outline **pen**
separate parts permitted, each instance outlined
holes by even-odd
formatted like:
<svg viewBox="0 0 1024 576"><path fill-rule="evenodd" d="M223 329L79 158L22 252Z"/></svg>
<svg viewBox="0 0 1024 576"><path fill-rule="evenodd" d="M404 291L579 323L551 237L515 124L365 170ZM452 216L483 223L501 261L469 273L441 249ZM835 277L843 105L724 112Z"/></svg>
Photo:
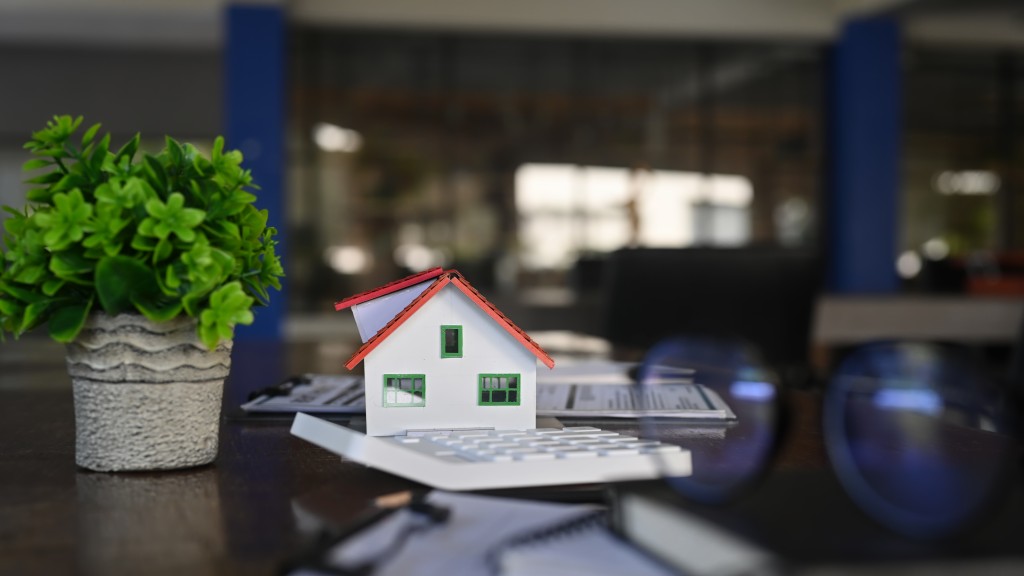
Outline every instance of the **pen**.
<svg viewBox="0 0 1024 576"><path fill-rule="evenodd" d="M250 402L260 397L267 397L284 396L289 395L296 386L309 384L311 380L308 374L289 378L277 385L269 386L252 392L247 396Z"/></svg>
<svg viewBox="0 0 1024 576"><path fill-rule="evenodd" d="M413 534L447 522L450 512L449 508L432 504L426 501L427 492L413 491L402 491L375 498L372 507L362 514L354 521L338 531L324 529L307 549L284 563L278 573L284 575L299 569L311 570L319 573L340 576L365 576L371 573L386 557L394 554ZM328 563L327 558L329 551L346 540L377 524L394 513L405 508L426 522L408 524L394 537L390 546L384 548L385 552L376 558L372 558L355 566L340 566Z"/></svg>

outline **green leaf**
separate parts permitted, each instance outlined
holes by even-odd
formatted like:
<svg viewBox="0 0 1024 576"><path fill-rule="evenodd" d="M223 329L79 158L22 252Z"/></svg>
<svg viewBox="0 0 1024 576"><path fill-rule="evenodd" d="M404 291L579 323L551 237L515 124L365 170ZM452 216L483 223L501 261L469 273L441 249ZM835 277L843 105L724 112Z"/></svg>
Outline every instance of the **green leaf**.
<svg viewBox="0 0 1024 576"><path fill-rule="evenodd" d="M51 297L55 295L65 284L66 286L66 281L59 279L50 279L44 282L42 286L42 290L45 295Z"/></svg>
<svg viewBox="0 0 1024 576"><path fill-rule="evenodd" d="M107 133L96 148L92 153L89 162L90 168L95 172L100 172L104 162L109 154L109 147L110 135Z"/></svg>
<svg viewBox="0 0 1024 576"><path fill-rule="evenodd" d="M94 262L82 256L71 251L54 253L50 261L50 270L59 278L66 280L72 280L79 275L88 273L93 270Z"/></svg>
<svg viewBox="0 0 1024 576"><path fill-rule="evenodd" d="M81 140L81 146L84 147L91 142L102 125L98 123L91 126L84 134Z"/></svg>
<svg viewBox="0 0 1024 576"><path fill-rule="evenodd" d="M175 140L169 136L165 136L165 149L167 150L171 163L176 166L182 164L184 154L181 145Z"/></svg>
<svg viewBox="0 0 1024 576"><path fill-rule="evenodd" d="M216 324L212 324L208 325L201 325L199 332L200 339L208 349L212 350L216 349L219 339L218 329Z"/></svg>
<svg viewBox="0 0 1024 576"><path fill-rule="evenodd" d="M154 188L159 192L167 192L168 186L168 177L166 171L163 166L157 158L147 154L144 158L145 171L149 176L151 180L151 184L155 184Z"/></svg>
<svg viewBox="0 0 1024 576"><path fill-rule="evenodd" d="M95 281L96 292L103 310L112 315L134 310L133 297L140 296L154 298L160 293L153 271L143 263L128 256L119 255L106 257L99 261L96 268Z"/></svg>
<svg viewBox="0 0 1024 576"><path fill-rule="evenodd" d="M219 339L231 339L235 324L251 324L254 319L251 308L255 299L245 294L240 282L236 281L224 285L214 291L210 296L209 307L200 314L200 337L210 350L215 348Z"/></svg>
<svg viewBox="0 0 1024 576"><path fill-rule="evenodd" d="M218 284L212 283L195 283L190 286L189 292L182 297L182 301L184 308L190 317L197 317L202 311L201 304Z"/></svg>
<svg viewBox="0 0 1024 576"><path fill-rule="evenodd" d="M51 172L25 180L24 183L35 184L52 184L57 182L64 178L64 174L58 171Z"/></svg>
<svg viewBox="0 0 1024 576"><path fill-rule="evenodd" d="M0 282L0 291L1 291L23 302L31 304L41 302L48 299L44 296L32 291L21 288L10 283Z"/></svg>
<svg viewBox="0 0 1024 576"><path fill-rule="evenodd" d="M182 283L181 277L176 272L174 266L168 266L165 273L165 278L164 282L166 286L170 289L176 289L180 287Z"/></svg>
<svg viewBox="0 0 1024 576"><path fill-rule="evenodd" d="M133 160L134 156L138 149L141 139L141 134L136 133L133 138L126 143L116 154L116 159L119 160L122 158L128 158L129 160Z"/></svg>
<svg viewBox="0 0 1024 576"><path fill-rule="evenodd" d="M215 164L220 158L222 154L225 142L223 136L217 136L215 139L214 144L212 149L211 158Z"/></svg>
<svg viewBox="0 0 1024 576"><path fill-rule="evenodd" d="M51 160L43 158L38 158L29 160L22 165L22 170L26 172L32 171L41 168L49 166L54 163Z"/></svg>
<svg viewBox="0 0 1024 576"><path fill-rule="evenodd" d="M50 335L56 342L69 343L75 339L84 325L93 304L93 299L85 303L77 303L57 309L50 318L48 329Z"/></svg>
<svg viewBox="0 0 1024 576"><path fill-rule="evenodd" d="M24 333L30 330L40 324L44 318L44 315L52 304L52 300L47 300L36 302L31 304L25 308L20 327L16 331L20 333Z"/></svg>
<svg viewBox="0 0 1024 576"><path fill-rule="evenodd" d="M173 250L173 246L170 240L165 237L158 242L153 254L153 262L157 263L162 261L169 257Z"/></svg>
<svg viewBox="0 0 1024 576"><path fill-rule="evenodd" d="M135 235L132 240L131 245L132 248L141 252L149 252L154 250L157 244L157 240L154 238L141 235L141 229L140 233Z"/></svg>
<svg viewBox="0 0 1024 576"><path fill-rule="evenodd" d="M48 188L33 188L27 194L28 201L38 203L46 203L50 202L54 191Z"/></svg>
<svg viewBox="0 0 1024 576"><path fill-rule="evenodd" d="M37 212L34 217L41 227L48 228L43 238L47 248L56 251L62 250L72 244L81 241L93 212L93 205L85 201L80 190L76 187L67 194L59 193L53 196L54 209L47 213Z"/></svg>
<svg viewBox="0 0 1024 576"><path fill-rule="evenodd" d="M11 300L0 298L0 314L8 316L16 316L22 313L23 306Z"/></svg>
<svg viewBox="0 0 1024 576"><path fill-rule="evenodd" d="M150 320L154 322L165 322L174 318L182 311L182 303L172 299L160 297L155 299L149 295L138 294L132 296L132 302L140 312Z"/></svg>
<svg viewBox="0 0 1024 576"><path fill-rule="evenodd" d="M46 268L42 265L36 265L32 266L26 266L14 276L13 280L20 283L28 285L34 285L46 276Z"/></svg>

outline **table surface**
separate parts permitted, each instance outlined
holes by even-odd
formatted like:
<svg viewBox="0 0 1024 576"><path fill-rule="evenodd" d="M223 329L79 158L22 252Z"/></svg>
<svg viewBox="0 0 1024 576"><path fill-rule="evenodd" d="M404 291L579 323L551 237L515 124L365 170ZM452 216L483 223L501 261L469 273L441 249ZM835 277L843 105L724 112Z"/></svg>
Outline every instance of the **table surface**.
<svg viewBox="0 0 1024 576"><path fill-rule="evenodd" d="M271 574L325 523L343 525L365 510L375 496L416 487L415 483L347 461L289 435L290 418L241 417L235 409L244 390L228 381L218 460L212 465L182 471L151 473L96 473L77 468L74 462L74 412L70 387L57 386L44 389L0 389L0 574ZM788 395L792 425L771 477L755 492L728 509L692 509L719 522L769 536L766 541L783 552L814 560L856 557L863 546L886 548L892 557L916 560L951 557L948 549L897 539L868 522L845 497L830 473L821 438L817 395L807 391ZM954 552L955 558L1004 558L1024 532L1024 507L1019 488L997 522ZM236 361L233 378L253 378L252 372L267 368ZM834 539L844 538L846 555L835 556ZM592 492L564 492L569 499Z"/></svg>

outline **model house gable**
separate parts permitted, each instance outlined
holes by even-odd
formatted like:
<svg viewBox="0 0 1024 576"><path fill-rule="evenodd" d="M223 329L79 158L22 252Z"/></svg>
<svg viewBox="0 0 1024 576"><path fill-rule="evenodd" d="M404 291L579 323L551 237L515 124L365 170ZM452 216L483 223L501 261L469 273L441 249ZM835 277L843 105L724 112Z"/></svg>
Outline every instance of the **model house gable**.
<svg viewBox="0 0 1024 576"><path fill-rule="evenodd" d="M381 326L380 314L386 307L375 308L376 321L359 329L377 328L345 365L351 370L363 362L366 403L367 434L375 436L403 434L417 431L477 428L522 429L535 427L537 359L550 368L555 363L532 339L499 311L455 271L428 272L432 279L413 276L338 303L340 308L373 305L377 299L400 296L409 302Z"/></svg>

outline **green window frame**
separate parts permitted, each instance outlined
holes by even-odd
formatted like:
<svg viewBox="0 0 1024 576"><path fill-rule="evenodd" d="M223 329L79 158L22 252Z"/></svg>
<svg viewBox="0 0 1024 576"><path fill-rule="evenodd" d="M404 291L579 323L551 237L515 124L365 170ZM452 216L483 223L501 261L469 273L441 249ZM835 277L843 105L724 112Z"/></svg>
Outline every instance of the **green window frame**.
<svg viewBox="0 0 1024 576"><path fill-rule="evenodd" d="M425 407L426 378L424 374L383 374L383 390L382 405L386 407Z"/></svg>
<svg viewBox="0 0 1024 576"><path fill-rule="evenodd" d="M441 358L459 358L463 357L463 330L461 325L442 325L440 328L440 340Z"/></svg>
<svg viewBox="0 0 1024 576"><path fill-rule="evenodd" d="M522 380L520 374L509 374L487 373L478 375L478 406L517 406L521 404L522 392Z"/></svg>

